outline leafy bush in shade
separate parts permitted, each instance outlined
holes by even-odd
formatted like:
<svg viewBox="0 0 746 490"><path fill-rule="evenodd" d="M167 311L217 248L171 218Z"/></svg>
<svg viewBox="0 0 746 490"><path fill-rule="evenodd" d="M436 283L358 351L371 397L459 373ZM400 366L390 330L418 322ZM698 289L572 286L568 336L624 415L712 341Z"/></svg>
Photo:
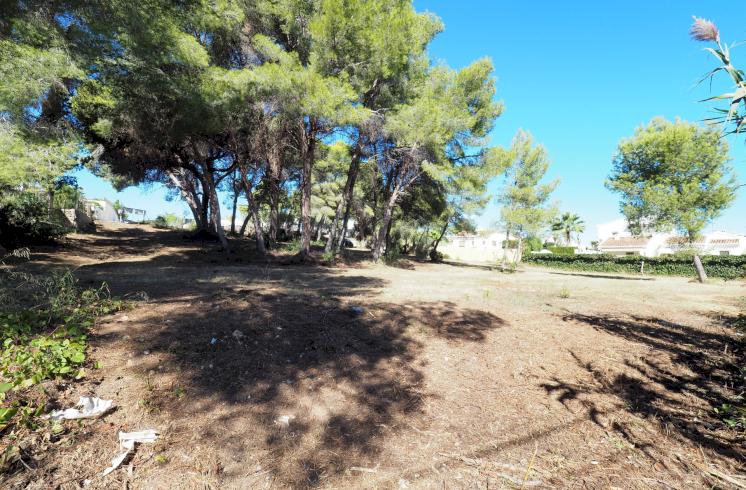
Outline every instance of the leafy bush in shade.
<svg viewBox="0 0 746 490"><path fill-rule="evenodd" d="M695 276L696 272L691 258L686 256L667 256L651 258L638 256L585 255L568 255L530 254L523 259L528 263L546 267L591 272L597 272L639 274L644 261L644 273L654 275L665 275L691 277ZM746 278L746 256L701 256L702 261L708 276L726 279Z"/></svg>
<svg viewBox="0 0 746 490"><path fill-rule="evenodd" d="M28 193L23 193L3 198L0 202L0 245L9 250L29 245L50 244L67 232L64 227L49 220L47 204L36 195Z"/></svg>

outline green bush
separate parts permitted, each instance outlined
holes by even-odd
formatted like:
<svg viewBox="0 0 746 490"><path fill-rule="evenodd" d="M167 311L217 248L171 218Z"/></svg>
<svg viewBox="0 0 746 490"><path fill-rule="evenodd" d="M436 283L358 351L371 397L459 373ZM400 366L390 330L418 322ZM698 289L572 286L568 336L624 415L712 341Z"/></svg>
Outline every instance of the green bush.
<svg viewBox="0 0 746 490"><path fill-rule="evenodd" d="M691 277L695 276L696 272L691 257L673 256L665 256L652 258L636 256L615 256L603 254L593 255L579 255L531 254L524 257L525 262L546 267L592 272L640 274L641 265L644 260L644 273L654 275L665 275ZM701 259L708 276L726 279L746 278L746 256L702 256Z"/></svg>
<svg viewBox="0 0 746 490"><path fill-rule="evenodd" d="M552 254L559 255L575 255L575 247L565 246L552 246L547 248Z"/></svg>
<svg viewBox="0 0 746 490"><path fill-rule="evenodd" d="M182 219L176 215L172 213L165 213L167 214L157 216L153 222L153 226L160 228L177 229L181 228Z"/></svg>
<svg viewBox="0 0 746 490"><path fill-rule="evenodd" d="M23 193L4 197L0 203L0 245L8 249L13 249L29 245L36 245L53 243L56 239L62 236L68 231L64 227L49 220L47 204L36 195L29 193Z"/></svg>
<svg viewBox="0 0 746 490"><path fill-rule="evenodd" d="M98 289L80 289L71 273L47 275L35 275L17 272L7 269L0 272L0 380L0 431L18 425L33 426L35 416L45 410L43 397L31 387L46 380L64 378L82 378L85 374L83 367L86 360L87 334L96 317L114 312L124 307L122 302L110 298L108 289L105 284Z"/></svg>

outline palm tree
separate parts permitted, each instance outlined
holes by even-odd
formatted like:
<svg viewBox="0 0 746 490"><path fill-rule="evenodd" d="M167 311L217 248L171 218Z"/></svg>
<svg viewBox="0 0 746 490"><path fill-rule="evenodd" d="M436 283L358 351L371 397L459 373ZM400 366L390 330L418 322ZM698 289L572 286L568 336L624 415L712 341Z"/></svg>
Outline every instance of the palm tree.
<svg viewBox="0 0 746 490"><path fill-rule="evenodd" d="M569 213L563 213L552 225L552 231L560 233L564 236L567 245L570 245L573 233L579 234L585 231L585 224L578 215L575 214Z"/></svg>

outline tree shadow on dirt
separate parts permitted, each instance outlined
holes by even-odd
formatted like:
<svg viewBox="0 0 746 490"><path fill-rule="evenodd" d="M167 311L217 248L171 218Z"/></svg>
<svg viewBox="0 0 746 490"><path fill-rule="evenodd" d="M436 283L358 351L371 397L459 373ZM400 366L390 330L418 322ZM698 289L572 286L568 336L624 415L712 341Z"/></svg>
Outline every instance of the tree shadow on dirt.
<svg viewBox="0 0 746 490"><path fill-rule="evenodd" d="M316 486L333 477L344 477L351 467L374 466L386 460L382 450L387 435L398 430L409 430L407 420L419 414L428 395L421 370L425 338L455 343L484 341L488 332L505 324L503 320L487 312L462 308L450 302L406 302L402 305L368 299L386 285L381 279L348 274L322 267L234 266L190 265L190 251L145 261L101 264L83 267L77 272L82 278L109 278L111 289L121 295L142 290L151 299L138 320L139 330L126 332L135 355L132 361L143 376L153 375L153 385L159 385L158 376L174 376L179 380L153 390L147 405L174 420L176 435L190 431L189 424L200 426L201 446L213 447L221 459L242 463L224 466L223 479L239 479L249 455L259 455L261 466L285 484L294 487ZM178 402L172 394L177 387L187 395ZM117 340L104 336L98 342Z"/></svg>
<svg viewBox="0 0 746 490"><path fill-rule="evenodd" d="M615 410L624 410L650 420L660 421L674 438L707 448L722 456L738 459L743 457L742 446L732 439L737 435L722 430L722 425L714 416L714 408L726 403L733 394L730 388L741 364L732 354L733 348L738 341L727 334L695 328L655 318L636 316L625 318L597 315L570 314L563 317L563 321L588 325L598 330L651 347L650 354L644 358L622 360L622 368L610 369L601 362L583 360L574 352L570 353L578 366L588 373L589 382L567 381L557 378L541 386L566 406L571 401L577 401L587 409L589 418L604 428L602 417L612 415L610 407L598 404L598 396L613 397ZM631 444L645 451L651 446L633 435L634 431L618 420L614 420L612 428Z"/></svg>

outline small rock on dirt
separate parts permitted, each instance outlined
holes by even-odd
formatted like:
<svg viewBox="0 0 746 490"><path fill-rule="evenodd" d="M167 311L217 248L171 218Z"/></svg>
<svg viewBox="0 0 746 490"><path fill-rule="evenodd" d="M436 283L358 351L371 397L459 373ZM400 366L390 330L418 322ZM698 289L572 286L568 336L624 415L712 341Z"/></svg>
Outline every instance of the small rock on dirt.
<svg viewBox="0 0 746 490"><path fill-rule="evenodd" d="M365 311L364 307L358 306L353 306L351 307L350 308L350 313L354 316L358 316L362 315Z"/></svg>

